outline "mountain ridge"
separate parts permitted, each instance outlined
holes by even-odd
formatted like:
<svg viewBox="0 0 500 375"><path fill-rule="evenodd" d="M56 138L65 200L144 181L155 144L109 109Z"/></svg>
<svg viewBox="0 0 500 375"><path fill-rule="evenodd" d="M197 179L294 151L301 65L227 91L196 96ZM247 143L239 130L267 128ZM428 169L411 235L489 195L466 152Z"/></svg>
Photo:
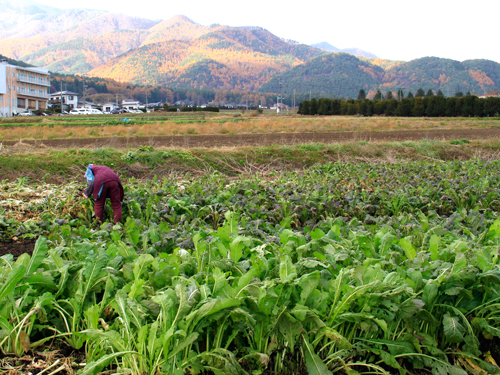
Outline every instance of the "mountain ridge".
<svg viewBox="0 0 500 375"><path fill-rule="evenodd" d="M279 91L279 79L309 91L314 87L330 85L329 89L317 89L325 94L344 97L354 97L361 88L369 92L379 89L384 91L401 89L415 91L419 88L445 91L449 95L457 91L483 93L500 89L500 64L487 60L469 60L462 62L434 57L425 57L407 62L386 60L359 49L340 49L326 42L317 43L311 46L278 37L262 27L256 26L237 27L214 24L207 26L199 24L184 15L177 15L166 20L155 21L113 13L88 9L73 9L65 10L43 6L29 0L0 0L0 50L1 54L33 65L46 67L54 72L94 76L142 85L220 90L240 90L268 92Z"/></svg>
<svg viewBox="0 0 500 375"><path fill-rule="evenodd" d="M410 91L414 93L420 88L427 90L431 89L435 94L440 90L447 96L454 96L457 91L473 93L477 95L500 91L500 64L490 60L481 59L460 61L436 57L425 57L407 62L396 63L384 69L377 65L371 64L369 59L362 60L355 56L341 52L337 52L326 56L320 56L275 76L260 88L259 92L276 92L280 80L287 83L289 87L301 87L308 91L336 97L357 97L359 89L364 89L366 93L373 94L379 89L384 93L391 91L395 93L402 88L406 96Z"/></svg>
<svg viewBox="0 0 500 375"><path fill-rule="evenodd" d="M358 48L350 48L340 49L336 47L335 47L327 42L324 41L319 43L313 44L311 44L311 46L317 48L330 52L344 52L357 56L367 58L377 58L379 57L370 52L368 52Z"/></svg>

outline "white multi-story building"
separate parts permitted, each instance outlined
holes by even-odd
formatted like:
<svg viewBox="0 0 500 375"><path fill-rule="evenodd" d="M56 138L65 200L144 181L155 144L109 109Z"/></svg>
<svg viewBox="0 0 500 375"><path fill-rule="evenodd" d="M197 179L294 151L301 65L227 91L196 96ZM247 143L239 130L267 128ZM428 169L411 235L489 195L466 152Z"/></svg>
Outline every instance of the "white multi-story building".
<svg viewBox="0 0 500 375"><path fill-rule="evenodd" d="M78 107L79 102L78 97L79 99L79 94L71 91L61 91L54 93L50 95L50 104L55 105L60 105L62 100L62 105L64 110L70 110Z"/></svg>
<svg viewBox="0 0 500 375"><path fill-rule="evenodd" d="M0 62L0 116L5 117L9 117L27 110L46 110L48 101L50 96L50 74L48 69L32 67L22 67L10 64L5 59Z"/></svg>
<svg viewBox="0 0 500 375"><path fill-rule="evenodd" d="M132 99L124 99L122 102L122 108L128 110L134 110L139 109L140 103L139 101L136 101Z"/></svg>

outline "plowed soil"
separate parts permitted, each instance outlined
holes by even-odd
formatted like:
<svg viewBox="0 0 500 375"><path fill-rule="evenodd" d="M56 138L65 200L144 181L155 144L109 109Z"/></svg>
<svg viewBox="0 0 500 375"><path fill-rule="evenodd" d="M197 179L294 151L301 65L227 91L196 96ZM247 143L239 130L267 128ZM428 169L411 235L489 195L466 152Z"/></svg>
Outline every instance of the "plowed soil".
<svg viewBox="0 0 500 375"><path fill-rule="evenodd" d="M16 241L5 243L0 243L0 257L6 254L10 254L14 255L14 260L24 253L32 254L33 252L36 240L23 240L21 241Z"/></svg>
<svg viewBox="0 0 500 375"><path fill-rule="evenodd" d="M477 128L473 129L451 129L429 130L390 131L368 132L351 132L305 133L282 133L227 135L198 135L120 138L61 139L37 141L23 140L23 144L38 146L42 144L47 147L60 148L90 148L99 147L134 148L144 145L150 145L156 147L197 148L210 148L256 146L283 145L289 145L311 143L335 143L359 141L385 142L402 141L417 141L425 139L434 140L445 140L465 139L469 140L499 138L500 134L500 128ZM2 143L7 146L12 146L17 143L13 141L7 141Z"/></svg>

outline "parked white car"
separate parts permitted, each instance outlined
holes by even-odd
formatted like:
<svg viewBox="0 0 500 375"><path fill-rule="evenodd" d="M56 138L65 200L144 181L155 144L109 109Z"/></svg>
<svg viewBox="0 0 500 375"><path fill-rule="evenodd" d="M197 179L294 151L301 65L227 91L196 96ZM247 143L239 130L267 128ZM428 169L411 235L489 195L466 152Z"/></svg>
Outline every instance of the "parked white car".
<svg viewBox="0 0 500 375"><path fill-rule="evenodd" d="M27 110L25 111L24 111L18 114L20 116L34 116L33 112L31 110Z"/></svg>
<svg viewBox="0 0 500 375"><path fill-rule="evenodd" d="M70 114L75 115L98 115L103 114L103 112L97 109L78 108L70 110Z"/></svg>

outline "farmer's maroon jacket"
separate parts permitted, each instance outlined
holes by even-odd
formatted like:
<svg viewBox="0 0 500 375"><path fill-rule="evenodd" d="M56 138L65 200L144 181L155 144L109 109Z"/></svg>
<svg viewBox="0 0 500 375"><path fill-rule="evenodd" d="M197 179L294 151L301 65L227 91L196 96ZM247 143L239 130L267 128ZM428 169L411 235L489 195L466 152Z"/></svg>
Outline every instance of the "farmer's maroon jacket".
<svg viewBox="0 0 500 375"><path fill-rule="evenodd" d="M96 201L99 197L103 184L110 181L116 181L119 183L121 195L120 199L123 201L124 193L121 181L117 174L109 167L105 166L94 165L92 168L92 171L94 175L94 181L88 181L87 187L84 193L87 196L93 195L93 196Z"/></svg>

